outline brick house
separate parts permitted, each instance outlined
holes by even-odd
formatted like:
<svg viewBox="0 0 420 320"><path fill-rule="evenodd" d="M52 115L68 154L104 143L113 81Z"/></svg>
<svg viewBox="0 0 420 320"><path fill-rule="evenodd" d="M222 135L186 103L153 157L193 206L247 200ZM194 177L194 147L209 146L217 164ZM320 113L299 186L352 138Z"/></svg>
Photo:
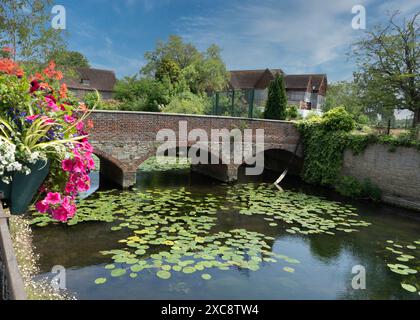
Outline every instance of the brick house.
<svg viewBox="0 0 420 320"><path fill-rule="evenodd" d="M267 69L263 70L252 70L230 71L231 80L229 84L230 90L244 90L255 89L254 97L256 104L261 104L267 99L268 93L268 87L270 83L278 73L284 75L287 96L289 104L298 105L300 109L307 110L320 110L325 103L325 99L328 83L326 74L312 74L290 75L285 74L281 69Z"/></svg>
<svg viewBox="0 0 420 320"><path fill-rule="evenodd" d="M79 98L83 98L86 94L95 90L98 90L101 95L103 99L111 99L113 94L114 87L116 83L116 77L114 72L109 70L105 70L89 68L78 68L76 72L77 76L69 78L63 80L67 85L68 89L72 92Z"/></svg>

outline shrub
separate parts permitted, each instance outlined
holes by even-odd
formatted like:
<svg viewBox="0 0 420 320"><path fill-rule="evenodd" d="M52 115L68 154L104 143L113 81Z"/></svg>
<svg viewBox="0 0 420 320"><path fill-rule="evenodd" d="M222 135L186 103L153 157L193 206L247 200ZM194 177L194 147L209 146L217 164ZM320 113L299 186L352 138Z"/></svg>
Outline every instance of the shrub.
<svg viewBox="0 0 420 320"><path fill-rule="evenodd" d="M370 179L366 178L361 182L354 178L349 176L342 176L338 181L335 187L335 190L342 195L345 196L357 199L366 198L364 199L369 199L377 201L381 199L382 193L380 189L373 183L372 183Z"/></svg>
<svg viewBox="0 0 420 320"><path fill-rule="evenodd" d="M301 118L300 113L299 115L298 107L295 105L288 105L286 111L286 119L291 120L293 120Z"/></svg>
<svg viewBox="0 0 420 320"><path fill-rule="evenodd" d="M332 109L325 113L322 117L322 125L325 130L332 131L342 131L349 132L355 129L355 122L352 116L342 107L338 107L333 109Z"/></svg>
<svg viewBox="0 0 420 320"><path fill-rule="evenodd" d="M205 114L206 106L209 102L208 99L199 95L196 95L190 92L185 92L173 98L171 102L161 110L162 112L169 113L195 114Z"/></svg>
<svg viewBox="0 0 420 320"><path fill-rule="evenodd" d="M268 91L268 98L264 115L265 119L285 120L286 116L287 98L285 87L284 78L280 75L276 75L276 77L270 84Z"/></svg>

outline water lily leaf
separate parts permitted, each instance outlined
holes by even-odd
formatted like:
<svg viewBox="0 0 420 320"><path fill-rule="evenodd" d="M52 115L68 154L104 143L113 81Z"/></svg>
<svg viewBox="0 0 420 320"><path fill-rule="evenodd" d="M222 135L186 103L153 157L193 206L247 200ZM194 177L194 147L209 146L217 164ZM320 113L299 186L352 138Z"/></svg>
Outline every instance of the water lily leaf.
<svg viewBox="0 0 420 320"><path fill-rule="evenodd" d="M107 282L107 279L105 278L98 278L95 280L95 284L99 285L103 284Z"/></svg>
<svg viewBox="0 0 420 320"><path fill-rule="evenodd" d="M295 269L288 267L284 267L283 270L290 273L294 273L295 271Z"/></svg>
<svg viewBox="0 0 420 320"><path fill-rule="evenodd" d="M123 269L119 268L121 269L116 269L112 270L111 275L113 277L119 277L125 275L127 271L124 269Z"/></svg>
<svg viewBox="0 0 420 320"><path fill-rule="evenodd" d="M156 273L156 274L159 278L163 279L167 279L171 278L171 273L169 271L161 270Z"/></svg>
<svg viewBox="0 0 420 320"><path fill-rule="evenodd" d="M401 287L407 291L411 292L412 293L413 293L417 292L417 288L414 286L409 284L401 283Z"/></svg>
<svg viewBox="0 0 420 320"><path fill-rule="evenodd" d="M201 277L205 280L211 280L212 278L213 277L209 274L202 274Z"/></svg>

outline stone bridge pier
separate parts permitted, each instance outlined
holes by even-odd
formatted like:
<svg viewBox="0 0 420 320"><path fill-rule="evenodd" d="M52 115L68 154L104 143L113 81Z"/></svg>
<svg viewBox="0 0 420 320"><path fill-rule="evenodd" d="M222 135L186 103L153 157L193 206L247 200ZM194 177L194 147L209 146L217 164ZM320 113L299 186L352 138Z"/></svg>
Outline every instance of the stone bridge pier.
<svg viewBox="0 0 420 320"><path fill-rule="evenodd" d="M201 134L211 138L213 130L224 130L240 132L249 129L255 134L259 128L264 130L264 143L262 144L255 140L243 146L246 155L256 156L257 151L261 152L275 150L281 150L291 155L298 149L298 156L302 156L302 150L298 148L299 134L294 124L290 122L280 121L214 116L205 116L140 112L108 111L93 111L90 117L94 123L94 128L90 130L90 140L94 148L94 152L100 159L100 172L102 177L124 188L132 187L136 181L136 173L140 165L151 156L155 156L158 149L163 143L171 142L176 143L176 153L186 153L199 142L201 148L206 150L208 157L217 158L221 160L216 163L210 161L209 164L192 164L192 170L199 173L225 182L229 182L237 180L240 163L234 162L232 149L230 154L224 157L224 163L218 150L223 148L222 142L197 140L196 135L184 134L180 128L186 128L188 133L199 130ZM157 136L164 129L169 130L175 133L166 137L164 141L158 141Z"/></svg>

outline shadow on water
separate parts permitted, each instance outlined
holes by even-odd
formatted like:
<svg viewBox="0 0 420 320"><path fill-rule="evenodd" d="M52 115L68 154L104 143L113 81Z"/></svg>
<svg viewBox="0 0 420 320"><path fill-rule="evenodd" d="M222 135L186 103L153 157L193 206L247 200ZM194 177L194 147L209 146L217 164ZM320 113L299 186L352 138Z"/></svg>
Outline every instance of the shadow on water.
<svg viewBox="0 0 420 320"><path fill-rule="evenodd" d="M284 254L297 259L301 262L294 273L287 273L281 269L286 265L263 263L262 268L255 272L238 268L227 271L214 270L212 281L205 282L196 275L175 274L168 282L157 278L149 269L136 279L124 278L113 279L107 287L95 285L92 280L108 274L102 267L111 260L99 252L125 247L117 241L131 235L131 231L109 232L110 223L82 223L71 227L55 225L44 228L34 228L34 242L40 257L41 273L48 274L54 264L66 266L68 287L81 299L420 299L419 295L405 292L400 286L401 278L387 269L388 257L384 244L388 239L405 241L420 240L420 215L414 212L381 204L364 201L353 201L342 197L328 189L306 185L296 177L288 176L282 185L285 190L314 195L356 207L359 215L372 225L352 234L339 233L334 236L326 235L293 235L285 232L281 226L273 228L259 215L247 216L234 212L218 212L216 225L208 232L213 233L235 229L244 229L275 238L267 242L273 252ZM135 192L157 188L173 190L183 187L194 195L212 194L226 197L230 186L191 172L187 169L167 172L139 172ZM351 285L353 276L352 269L356 264L366 267L367 290L354 290ZM262 176L251 178L240 174L238 184L272 182L278 177L278 173L266 171ZM93 191L99 188L99 173L92 174ZM102 183L99 190L108 189L113 186Z"/></svg>

